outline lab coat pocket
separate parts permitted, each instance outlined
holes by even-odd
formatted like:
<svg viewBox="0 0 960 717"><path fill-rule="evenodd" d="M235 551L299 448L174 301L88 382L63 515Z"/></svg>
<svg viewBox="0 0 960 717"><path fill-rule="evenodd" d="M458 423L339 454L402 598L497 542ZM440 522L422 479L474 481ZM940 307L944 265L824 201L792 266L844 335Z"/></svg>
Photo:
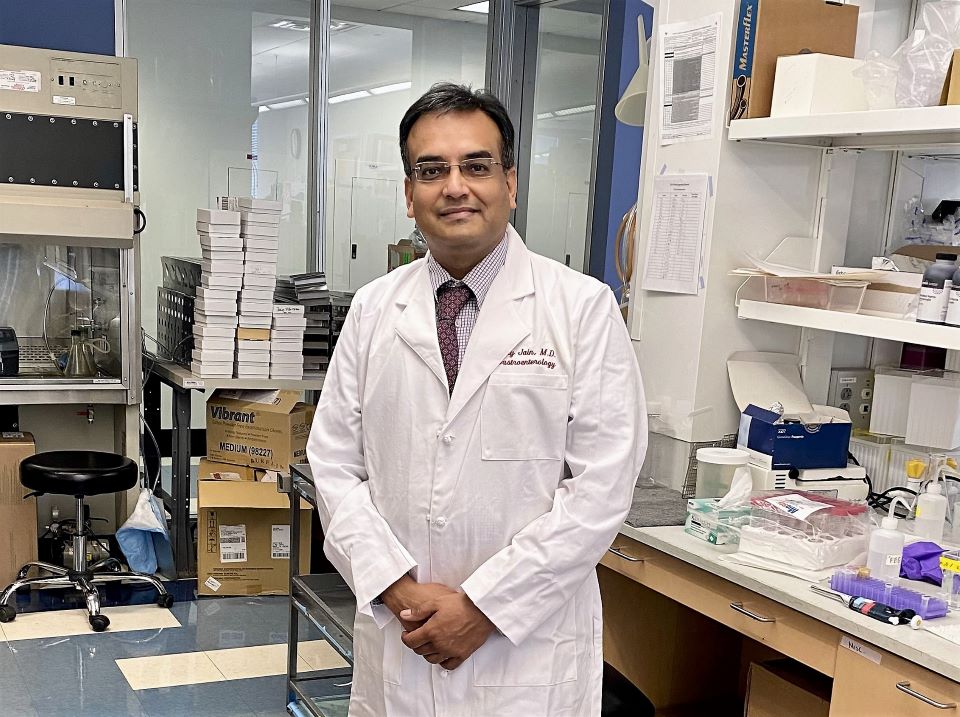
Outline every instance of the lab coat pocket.
<svg viewBox="0 0 960 717"><path fill-rule="evenodd" d="M495 632L473 656L474 670L474 684L479 687L520 686L549 686L577 680L578 675L577 660L576 609L577 599L573 598L525 639L519 646L515 646L503 635Z"/></svg>
<svg viewBox="0 0 960 717"><path fill-rule="evenodd" d="M382 667L384 682L396 685L401 685L402 668L404 656L404 652L408 650L401 640L401 627L399 621L393 621L384 627L383 632L384 641Z"/></svg>
<svg viewBox="0 0 960 717"><path fill-rule="evenodd" d="M569 403L568 392L568 377L564 375L494 373L489 378L481 408L481 457L485 460L561 460L564 454Z"/></svg>

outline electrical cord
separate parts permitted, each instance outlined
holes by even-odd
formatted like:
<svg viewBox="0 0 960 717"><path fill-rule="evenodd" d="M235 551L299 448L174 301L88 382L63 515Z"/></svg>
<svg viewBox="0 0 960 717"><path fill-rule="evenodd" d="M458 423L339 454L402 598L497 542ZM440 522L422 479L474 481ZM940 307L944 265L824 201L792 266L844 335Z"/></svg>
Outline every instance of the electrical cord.
<svg viewBox="0 0 960 717"><path fill-rule="evenodd" d="M889 514L889 507L896 496L891 494L900 493L904 493L916 497L917 493L910 489L903 487L892 487L880 493L875 493L870 475L865 472L864 479L868 487L867 504L876 511ZM848 452L848 460L858 466L862 466L853 454ZM895 509L895 516L899 518L908 518L906 514L902 515Z"/></svg>
<svg viewBox="0 0 960 717"><path fill-rule="evenodd" d="M140 413L140 419L143 424L146 433L150 438L156 452L157 462L157 467L153 481L149 488L152 494L155 492L160 483L161 475L161 465L162 456L157 439L142 413ZM145 463L146 466L146 455L144 455Z"/></svg>
<svg viewBox="0 0 960 717"><path fill-rule="evenodd" d="M868 487L868 493L866 501L869 506L879 512L889 514L889 507L898 494L912 497L909 502L913 503L918 496L918 492L902 486L895 486L878 493L874 491L872 482L869 475L865 473L865 481ZM910 514L901 510L895 510L894 516L901 519L909 518ZM850 461L856 465L862 466L851 452L848 456ZM952 476L944 476L944 479L960 483L960 479Z"/></svg>

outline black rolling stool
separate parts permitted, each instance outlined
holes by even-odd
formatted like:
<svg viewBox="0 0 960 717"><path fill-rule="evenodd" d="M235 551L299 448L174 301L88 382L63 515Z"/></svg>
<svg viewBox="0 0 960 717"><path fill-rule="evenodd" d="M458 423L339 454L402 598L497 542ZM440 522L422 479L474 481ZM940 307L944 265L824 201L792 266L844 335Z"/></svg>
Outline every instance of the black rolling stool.
<svg viewBox="0 0 960 717"><path fill-rule="evenodd" d="M84 497L119 492L135 487L138 481L138 466L128 458L110 453L89 451L55 451L37 454L23 460L20 467L20 481L23 486L33 491L30 495L54 494L75 496L77 506L77 534L73 539L73 570L42 562L31 562L22 567L15 582L7 586L0 597L0 622L5 623L15 620L17 610L7 603L20 588L31 586L73 586L85 596L91 627L98 633L109 627L109 619L100 613L100 596L95 584L116 581L149 583L158 590L157 604L163 608L169 608L174 600L158 579L151 575L121 571L121 563L115 558L108 558L88 566L86 558L86 543L91 531L84 521ZM37 567L40 577L26 578L31 567Z"/></svg>

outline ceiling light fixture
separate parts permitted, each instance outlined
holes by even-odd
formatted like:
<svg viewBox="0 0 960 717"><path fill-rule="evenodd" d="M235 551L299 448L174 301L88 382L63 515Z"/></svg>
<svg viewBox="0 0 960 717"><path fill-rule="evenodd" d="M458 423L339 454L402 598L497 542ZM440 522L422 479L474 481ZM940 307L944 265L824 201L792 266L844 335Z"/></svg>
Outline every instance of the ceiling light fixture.
<svg viewBox="0 0 960 717"><path fill-rule="evenodd" d="M269 24L270 27L299 31L304 32L309 32L310 28L310 23L284 18Z"/></svg>
<svg viewBox="0 0 960 717"><path fill-rule="evenodd" d="M411 88L412 84L410 81L391 84L369 89L369 92L374 95L380 95L399 91L408 90Z"/></svg>
<svg viewBox="0 0 960 717"><path fill-rule="evenodd" d="M281 18L269 24L269 27L305 32L310 32L310 27L309 22L287 18ZM329 24L331 32L335 33L354 28L357 24L339 20L331 20Z"/></svg>
<svg viewBox="0 0 960 717"><path fill-rule="evenodd" d="M594 112L597 106L590 104L592 105L587 105L562 109L557 110L553 113L557 116L566 116Z"/></svg>
<svg viewBox="0 0 960 717"><path fill-rule="evenodd" d="M272 110L276 110L299 106L307 105L307 100L303 98L267 104L267 107Z"/></svg>
<svg viewBox="0 0 960 717"><path fill-rule="evenodd" d="M371 96L370 92L366 90L359 90L361 91L352 92L330 97L329 100L329 104L336 104L352 100Z"/></svg>
<svg viewBox="0 0 960 717"><path fill-rule="evenodd" d="M484 14L489 14L489 0L485 0L482 2L477 2L455 8L457 10L468 12Z"/></svg>
<svg viewBox="0 0 960 717"><path fill-rule="evenodd" d="M539 120L544 120L554 118L555 114L552 112L541 113L537 114L536 119Z"/></svg>

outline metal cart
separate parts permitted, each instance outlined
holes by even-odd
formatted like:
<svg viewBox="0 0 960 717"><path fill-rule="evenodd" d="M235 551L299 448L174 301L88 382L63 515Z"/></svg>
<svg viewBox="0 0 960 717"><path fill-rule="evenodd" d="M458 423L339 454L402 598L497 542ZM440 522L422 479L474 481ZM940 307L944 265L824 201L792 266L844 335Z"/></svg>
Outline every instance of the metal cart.
<svg viewBox="0 0 960 717"><path fill-rule="evenodd" d="M295 717L346 717L349 702L353 660L353 627L356 608L355 597L343 579L336 573L309 575L300 575L295 573L300 560L300 511L297 506L301 497L316 507L316 493L310 466L304 465L291 465L291 476L289 480L282 478L278 489L289 494L290 500L291 550L290 619L288 636L288 712ZM305 618L318 628L327 640L351 666L298 674L298 644L300 618Z"/></svg>

